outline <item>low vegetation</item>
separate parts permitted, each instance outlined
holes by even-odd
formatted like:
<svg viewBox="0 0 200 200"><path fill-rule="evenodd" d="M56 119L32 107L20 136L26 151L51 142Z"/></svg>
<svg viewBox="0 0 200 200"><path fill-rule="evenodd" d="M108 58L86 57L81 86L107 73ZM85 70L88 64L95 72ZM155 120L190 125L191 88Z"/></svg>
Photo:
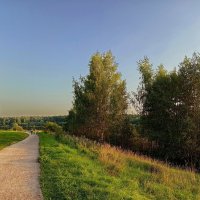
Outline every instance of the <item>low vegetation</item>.
<svg viewBox="0 0 200 200"><path fill-rule="evenodd" d="M27 136L27 134L23 132L15 131L0 131L0 151L3 148L12 144L20 141L26 138Z"/></svg>
<svg viewBox="0 0 200 200"><path fill-rule="evenodd" d="M90 140L73 137L68 135L56 140L53 135L45 133L40 133L40 151L41 173L41 185L44 199L57 199L62 200L66 199L79 200L89 199L96 200L105 199L114 200L123 199L132 200L130 199L145 200L149 199L156 200L172 200L176 199L185 200L191 200L200 199L200 190L199 186L200 182L200 176L194 172L173 168L163 163L139 156L127 151L123 151L117 148L112 147L108 145L101 145Z"/></svg>

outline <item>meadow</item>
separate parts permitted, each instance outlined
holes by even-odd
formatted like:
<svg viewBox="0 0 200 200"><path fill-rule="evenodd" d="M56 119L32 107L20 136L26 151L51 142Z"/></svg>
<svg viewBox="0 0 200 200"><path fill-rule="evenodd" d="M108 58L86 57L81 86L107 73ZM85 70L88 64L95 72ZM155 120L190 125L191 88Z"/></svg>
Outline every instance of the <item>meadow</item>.
<svg viewBox="0 0 200 200"><path fill-rule="evenodd" d="M0 130L0 150L7 146L11 145L12 144L20 141L24 139L28 136L27 134L23 132L11 131Z"/></svg>
<svg viewBox="0 0 200 200"><path fill-rule="evenodd" d="M75 200L85 200L83 199L96 200L106 199L111 200L129 200L133 199L138 200L146 200L150 199L155 200L196 200L200 199L200 177L197 173L187 170L182 170L152 159L137 155L131 152L125 151L115 147L106 144L102 145L86 139L74 137L67 135L57 140L56 140L54 136L46 133L40 133L40 154L41 174L40 181L44 199Z"/></svg>

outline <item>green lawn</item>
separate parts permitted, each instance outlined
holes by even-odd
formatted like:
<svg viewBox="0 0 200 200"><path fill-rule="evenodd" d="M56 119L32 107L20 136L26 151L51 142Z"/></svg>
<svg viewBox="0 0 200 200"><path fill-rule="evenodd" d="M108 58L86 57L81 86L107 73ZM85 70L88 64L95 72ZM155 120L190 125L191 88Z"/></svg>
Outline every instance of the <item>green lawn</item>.
<svg viewBox="0 0 200 200"><path fill-rule="evenodd" d="M111 147L108 145L100 145L84 139L67 136L58 142L54 138L52 135L42 133L40 136L40 151L41 173L41 186L44 197L45 200L62 200L66 199L73 200L130 200L145 200L149 199L156 200L173 200L177 199L184 200L196 200L200 199L200 176L192 172L182 170L170 167L162 163L143 157L135 155L129 152L124 152L116 148Z"/></svg>
<svg viewBox="0 0 200 200"><path fill-rule="evenodd" d="M4 131L0 130L0 150L5 147L17 142L22 140L26 138L28 136L27 134L23 132L9 131Z"/></svg>

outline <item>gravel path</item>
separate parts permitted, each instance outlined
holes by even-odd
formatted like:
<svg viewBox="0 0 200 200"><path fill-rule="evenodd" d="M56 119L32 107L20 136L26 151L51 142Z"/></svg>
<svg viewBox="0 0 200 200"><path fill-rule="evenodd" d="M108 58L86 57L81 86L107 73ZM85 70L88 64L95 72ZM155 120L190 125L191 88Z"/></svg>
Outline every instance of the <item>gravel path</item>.
<svg viewBox="0 0 200 200"><path fill-rule="evenodd" d="M22 141L5 148L0 151L0 200L41 200L42 196L39 183L39 165L38 161L39 151L39 139L37 135L31 135Z"/></svg>

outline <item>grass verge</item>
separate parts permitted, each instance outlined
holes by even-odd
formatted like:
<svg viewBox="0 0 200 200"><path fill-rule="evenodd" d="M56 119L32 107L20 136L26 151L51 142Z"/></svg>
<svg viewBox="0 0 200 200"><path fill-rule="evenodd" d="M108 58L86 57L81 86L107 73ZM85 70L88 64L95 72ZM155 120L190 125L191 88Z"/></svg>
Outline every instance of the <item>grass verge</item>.
<svg viewBox="0 0 200 200"><path fill-rule="evenodd" d="M140 156L134 154L130 152L126 152L108 145L100 145L85 139L68 136L64 137L58 141L52 135L41 133L40 136L40 151L41 173L41 185L43 194L45 200L86 200L99 200L103 199L110 200L145 200L149 199L156 200L174 200L178 199L183 200L196 200L200 199L200 176L196 173L171 167L159 162Z"/></svg>
<svg viewBox="0 0 200 200"><path fill-rule="evenodd" d="M7 146L11 145L12 144L20 141L24 139L28 136L27 134L23 132L11 131L4 131L0 130L0 150Z"/></svg>

